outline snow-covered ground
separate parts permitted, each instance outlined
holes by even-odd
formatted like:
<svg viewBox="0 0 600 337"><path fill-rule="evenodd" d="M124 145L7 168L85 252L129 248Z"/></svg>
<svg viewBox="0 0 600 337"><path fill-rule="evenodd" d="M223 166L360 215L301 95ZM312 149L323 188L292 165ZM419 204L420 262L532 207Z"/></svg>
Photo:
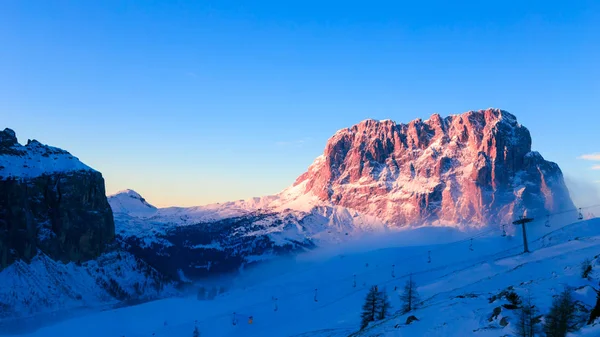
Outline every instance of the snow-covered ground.
<svg viewBox="0 0 600 337"><path fill-rule="evenodd" d="M358 331L360 311L368 287L375 285L386 290L395 309L400 307L398 294L411 273L423 301L421 308L412 313L420 320L406 326L406 315L395 314L370 326L354 336L513 336L515 312L501 307L507 300L490 298L511 286L522 297L529 295L543 314L547 312L553 295L561 291L564 284L575 287L577 299L589 307L595 303L595 294L591 287L597 285L600 278L600 218L575 223L553 231L542 237L530 237L530 254L521 254L523 241L517 236L502 236L499 229L490 229L465 238L442 227L403 233L404 239L387 241L386 247L376 249L374 241L355 245L344 251L317 251L299 256L293 261L284 260L248 270L240 277L227 281L229 290L210 301L200 301L194 296L161 300L130 307L94 313L57 322L24 336L32 337L51 336L129 337L146 336L190 336L197 325L203 337L336 336L348 336ZM593 269L590 279L581 278L581 262L587 258L592 259ZM585 328L575 335L597 337L600 333L600 325ZM247 323L250 316L254 318L252 324Z"/></svg>

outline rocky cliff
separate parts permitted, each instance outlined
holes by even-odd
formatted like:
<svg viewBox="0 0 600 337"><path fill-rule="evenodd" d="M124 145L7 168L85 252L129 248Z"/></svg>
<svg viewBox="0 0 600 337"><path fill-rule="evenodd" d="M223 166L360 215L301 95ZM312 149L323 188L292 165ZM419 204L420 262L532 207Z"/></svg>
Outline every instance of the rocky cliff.
<svg viewBox="0 0 600 337"><path fill-rule="evenodd" d="M88 167L64 150L44 145L34 140L28 141L25 146L19 144L13 130L7 129L0 132L0 269L4 268L20 258L28 262L40 251L52 258L63 262L88 260L99 256L114 238L114 225L112 212L105 195L104 181L100 173Z"/></svg>
<svg viewBox="0 0 600 337"><path fill-rule="evenodd" d="M430 224L468 224L479 225L506 222L525 212L538 215L574 208L558 165L545 160L539 153L531 151L531 137L529 131L519 123L514 115L499 109L487 109L443 117L435 113L427 120L416 119L407 124L399 124L389 120L382 121L366 120L349 128L338 131L328 142L324 152L296 182L294 186L304 186L304 194L315 194L320 200L360 211L377 217L395 226Z"/></svg>

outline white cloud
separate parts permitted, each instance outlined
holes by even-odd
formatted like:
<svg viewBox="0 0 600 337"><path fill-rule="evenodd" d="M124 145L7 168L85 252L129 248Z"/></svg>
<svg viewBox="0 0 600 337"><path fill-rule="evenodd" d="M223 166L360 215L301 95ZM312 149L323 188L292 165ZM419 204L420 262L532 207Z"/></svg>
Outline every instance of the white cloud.
<svg viewBox="0 0 600 337"><path fill-rule="evenodd" d="M578 157L578 159L588 160L593 161L600 161L600 153L593 153L589 154L584 154Z"/></svg>
<svg viewBox="0 0 600 337"><path fill-rule="evenodd" d="M591 167L593 168L591 169L596 170L600 170L600 165L595 165Z"/></svg>

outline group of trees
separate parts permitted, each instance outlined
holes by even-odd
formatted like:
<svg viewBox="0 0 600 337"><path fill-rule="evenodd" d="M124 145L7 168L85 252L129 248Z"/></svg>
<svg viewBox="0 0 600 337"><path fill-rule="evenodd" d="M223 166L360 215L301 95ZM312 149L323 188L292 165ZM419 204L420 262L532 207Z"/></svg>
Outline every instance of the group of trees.
<svg viewBox="0 0 600 337"><path fill-rule="evenodd" d="M532 303L529 297L519 310L518 319L515 333L520 337L534 337L539 335L543 331L545 337L565 337L567 333L576 331L585 320L579 313L576 302L573 297L572 289L566 287L553 301L549 313L543 317Z"/></svg>
<svg viewBox="0 0 600 337"><path fill-rule="evenodd" d="M379 291L378 286L372 286L368 293L362 308L361 320L361 330L367 327L369 323L377 320L381 320L387 317L390 313L391 307L386 291ZM419 300L419 296L416 288L416 284L411 277L406 283L403 292L400 296L400 300L402 301L402 312L407 313L415 309Z"/></svg>

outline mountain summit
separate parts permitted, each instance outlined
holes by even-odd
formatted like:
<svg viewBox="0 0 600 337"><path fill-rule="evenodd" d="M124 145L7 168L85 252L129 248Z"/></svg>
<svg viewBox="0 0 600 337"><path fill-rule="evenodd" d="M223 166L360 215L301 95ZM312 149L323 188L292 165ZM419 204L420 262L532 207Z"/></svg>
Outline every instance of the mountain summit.
<svg viewBox="0 0 600 337"><path fill-rule="evenodd" d="M405 124L398 124L390 120L378 121L369 119L351 127L339 131L329 139L323 155L317 158L307 171L296 180L294 186L303 186L304 192L317 196L321 201L328 202L374 216L396 226L431 224L453 225L458 224L482 225L509 221L524 212L531 214L543 214L574 208L558 165L545 160L538 152L531 152L531 137L529 131L517 121L515 116L503 110L490 108L442 118L438 113L425 120L417 119Z"/></svg>

